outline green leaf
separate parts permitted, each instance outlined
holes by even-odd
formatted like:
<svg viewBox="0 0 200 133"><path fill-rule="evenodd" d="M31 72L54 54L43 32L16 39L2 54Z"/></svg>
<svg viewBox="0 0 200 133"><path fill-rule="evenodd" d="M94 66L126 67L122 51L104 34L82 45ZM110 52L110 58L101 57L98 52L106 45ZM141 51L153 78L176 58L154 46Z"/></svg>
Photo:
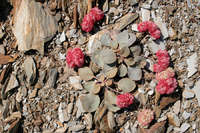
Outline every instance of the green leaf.
<svg viewBox="0 0 200 133"><path fill-rule="evenodd" d="M118 83L118 88L122 90L124 92L130 92L134 90L136 86L135 82L128 78L125 78L121 79Z"/></svg>
<svg viewBox="0 0 200 133"><path fill-rule="evenodd" d="M124 77L127 73L127 67L123 64L122 63L119 67L119 71L117 72L119 72L119 76L122 77Z"/></svg>
<svg viewBox="0 0 200 133"><path fill-rule="evenodd" d="M87 81L89 82L85 82L83 85L84 89L85 89L89 92L95 94L99 93L100 91L100 85L98 84L94 81Z"/></svg>
<svg viewBox="0 0 200 133"><path fill-rule="evenodd" d="M89 67L83 67L85 68L80 68L78 69L78 73L81 78L81 79L86 81L91 80L94 76L94 75L92 71Z"/></svg>
<svg viewBox="0 0 200 133"><path fill-rule="evenodd" d="M98 107L100 103L100 99L98 95L96 95L89 93L91 94L83 95L85 96L80 96L80 101L85 112L94 112Z"/></svg>
<svg viewBox="0 0 200 133"><path fill-rule="evenodd" d="M119 110L120 110L120 108L116 106L116 102L117 96L112 92L106 89L104 94L105 104L109 110L115 112Z"/></svg>
<svg viewBox="0 0 200 133"><path fill-rule="evenodd" d="M101 60L102 59L105 64L111 64L115 62L116 60L116 54L110 49L103 49L102 51L101 49L100 56Z"/></svg>

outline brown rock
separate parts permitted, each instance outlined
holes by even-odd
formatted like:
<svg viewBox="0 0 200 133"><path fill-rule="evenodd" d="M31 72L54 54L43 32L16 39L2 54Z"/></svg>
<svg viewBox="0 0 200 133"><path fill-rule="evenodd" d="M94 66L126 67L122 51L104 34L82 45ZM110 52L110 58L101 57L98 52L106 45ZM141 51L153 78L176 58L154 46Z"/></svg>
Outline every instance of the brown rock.
<svg viewBox="0 0 200 133"><path fill-rule="evenodd" d="M49 15L47 11L46 10L42 8L42 4L34 1L20 0L20 2L15 5L19 8L15 7L14 16L13 23L14 21L14 27L12 28L13 32L16 37L19 51L24 51L32 49L36 49L37 50L43 54L44 49L43 47L44 43L48 41L53 37L57 30L57 24L53 16Z"/></svg>

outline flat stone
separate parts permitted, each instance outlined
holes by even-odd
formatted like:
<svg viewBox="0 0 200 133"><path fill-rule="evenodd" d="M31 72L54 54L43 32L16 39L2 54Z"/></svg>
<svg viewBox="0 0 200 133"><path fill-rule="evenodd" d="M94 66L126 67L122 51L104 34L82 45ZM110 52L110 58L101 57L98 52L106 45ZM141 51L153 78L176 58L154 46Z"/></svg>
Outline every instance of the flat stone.
<svg viewBox="0 0 200 133"><path fill-rule="evenodd" d="M189 128L190 126L191 125L187 123L183 123L180 128L180 129L182 133L186 132Z"/></svg>
<svg viewBox="0 0 200 133"><path fill-rule="evenodd" d="M14 26L12 29L17 41L18 46L18 50L22 51L26 51L31 49L35 49L39 51L39 52L43 54L44 50L44 43L52 39L52 38L55 34L58 28L58 26L55 18L49 14L49 12L45 10L40 2L21 0L20 6L19 4L14 5L15 10L13 20Z"/></svg>
<svg viewBox="0 0 200 133"><path fill-rule="evenodd" d="M24 60L23 67L26 75L26 79L29 84L32 85L35 83L37 75L37 70L35 62L33 58L29 56Z"/></svg>
<svg viewBox="0 0 200 133"><path fill-rule="evenodd" d="M68 115L66 105L64 102L61 102L58 109L58 117L61 123L62 121L62 123L65 122L66 122L70 120L70 117Z"/></svg>
<svg viewBox="0 0 200 133"><path fill-rule="evenodd" d="M194 88L192 89L195 93L196 97L198 101L199 107L200 105L200 78L195 84Z"/></svg>
<svg viewBox="0 0 200 133"><path fill-rule="evenodd" d="M47 81L49 89L50 88L54 88L55 86L58 74L58 72L57 68L53 68L49 70L48 81Z"/></svg>
<svg viewBox="0 0 200 133"><path fill-rule="evenodd" d="M137 3L138 5L138 0L129 0L129 4L132 6L136 5Z"/></svg>
<svg viewBox="0 0 200 133"><path fill-rule="evenodd" d="M134 31L138 32L138 28L137 30L138 25L137 24L133 24L131 29Z"/></svg>
<svg viewBox="0 0 200 133"><path fill-rule="evenodd" d="M152 53L155 54L158 50L162 49L163 51L165 48L165 47L164 43L162 43L158 44L153 41L151 41L147 44Z"/></svg>
<svg viewBox="0 0 200 133"><path fill-rule="evenodd" d="M187 68L188 72L187 76L188 78L195 74L197 72L198 66L198 60L197 53L192 54L187 60L187 63L188 67Z"/></svg>
<svg viewBox="0 0 200 133"><path fill-rule="evenodd" d="M146 9L142 8L141 9L142 21L149 21L150 19L150 11Z"/></svg>
<svg viewBox="0 0 200 133"><path fill-rule="evenodd" d="M181 105L181 103L179 99L173 106L173 111L177 116L179 114Z"/></svg>
<svg viewBox="0 0 200 133"><path fill-rule="evenodd" d="M182 92L184 93L182 94L184 98L189 99L194 98L195 95L193 91L188 89L186 89Z"/></svg>
<svg viewBox="0 0 200 133"><path fill-rule="evenodd" d="M180 122L179 118L178 117L175 113L174 113L171 112L167 114L168 120L169 118L169 123L174 126L179 127L181 123Z"/></svg>
<svg viewBox="0 0 200 133"><path fill-rule="evenodd" d="M182 116L185 120L189 118L191 115L191 113L189 113L185 111L184 111L182 115Z"/></svg>
<svg viewBox="0 0 200 133"><path fill-rule="evenodd" d="M66 41L66 36L64 31L63 31L60 37L60 41L61 43L65 41Z"/></svg>
<svg viewBox="0 0 200 133"><path fill-rule="evenodd" d="M84 129L85 129L85 125L84 125L78 124L80 125L76 125L69 127L69 131L76 132L78 132Z"/></svg>
<svg viewBox="0 0 200 133"><path fill-rule="evenodd" d="M16 75L12 74L11 75L11 76L9 80L8 85L6 87L5 94L9 91L13 89L14 89L19 86L19 83L16 77Z"/></svg>
<svg viewBox="0 0 200 133"><path fill-rule="evenodd" d="M165 39L169 37L168 31L166 23L163 22L161 17L157 17L155 23L157 24L160 29L163 36L163 39Z"/></svg>
<svg viewBox="0 0 200 133"><path fill-rule="evenodd" d="M71 76L70 78L69 76L69 81L70 83L75 89L82 90L83 88L81 84L81 80L80 76Z"/></svg>

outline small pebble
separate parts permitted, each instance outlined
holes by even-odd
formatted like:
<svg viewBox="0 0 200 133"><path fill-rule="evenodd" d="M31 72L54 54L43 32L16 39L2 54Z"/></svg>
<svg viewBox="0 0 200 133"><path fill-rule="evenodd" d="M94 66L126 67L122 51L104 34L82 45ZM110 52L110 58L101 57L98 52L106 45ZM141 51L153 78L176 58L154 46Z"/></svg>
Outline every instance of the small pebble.
<svg viewBox="0 0 200 133"><path fill-rule="evenodd" d="M187 131L189 129L190 125L191 124L185 123L183 123L180 128L181 132L183 132L183 133Z"/></svg>
<svg viewBox="0 0 200 133"><path fill-rule="evenodd" d="M185 111L184 111L182 115L182 116L185 120L189 118L191 115L191 113L189 113Z"/></svg>

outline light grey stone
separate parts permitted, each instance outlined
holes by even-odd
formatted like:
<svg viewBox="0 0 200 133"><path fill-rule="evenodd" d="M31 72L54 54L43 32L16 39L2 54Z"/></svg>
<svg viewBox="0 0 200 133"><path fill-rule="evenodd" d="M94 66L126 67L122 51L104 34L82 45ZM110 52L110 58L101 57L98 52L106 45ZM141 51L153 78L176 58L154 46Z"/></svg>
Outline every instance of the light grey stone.
<svg viewBox="0 0 200 133"><path fill-rule="evenodd" d="M197 82L196 82L194 87L193 90L195 93L196 97L198 101L199 107L200 105L200 80L199 78Z"/></svg>
<svg viewBox="0 0 200 133"><path fill-rule="evenodd" d="M149 21L150 19L150 11L146 9L142 8L141 9L142 21Z"/></svg>
<svg viewBox="0 0 200 133"><path fill-rule="evenodd" d="M173 106L173 111L177 116L179 114L181 105L181 103L179 99Z"/></svg>
<svg viewBox="0 0 200 133"><path fill-rule="evenodd" d="M151 52L154 54L159 50L161 49L164 50L165 48L165 47L164 43L162 43L158 44L153 41L151 41L147 44Z"/></svg>
<svg viewBox="0 0 200 133"><path fill-rule="evenodd" d="M65 41L66 41L66 36L64 31L63 31L60 37L60 41L61 43Z"/></svg>
<svg viewBox="0 0 200 133"><path fill-rule="evenodd" d="M163 39L165 39L169 37L168 31L166 23L163 22L161 17L157 17L155 23L157 24L160 29L163 36Z"/></svg>
<svg viewBox="0 0 200 133"><path fill-rule="evenodd" d="M187 76L188 78L195 74L197 72L198 66L198 60L197 53L192 54L187 60L187 63L188 67L187 68L188 72Z"/></svg>
<svg viewBox="0 0 200 133"><path fill-rule="evenodd" d="M191 115L191 113L189 113L185 111L184 111L182 115L182 116L185 120L189 118Z"/></svg>
<svg viewBox="0 0 200 133"><path fill-rule="evenodd" d="M187 123L183 123L180 128L180 129L182 133L186 132L189 128L190 126L191 125Z"/></svg>
<svg viewBox="0 0 200 133"><path fill-rule="evenodd" d="M193 98L195 95L191 90L187 89L186 88L183 92L183 94L182 94L184 98L189 99Z"/></svg>

